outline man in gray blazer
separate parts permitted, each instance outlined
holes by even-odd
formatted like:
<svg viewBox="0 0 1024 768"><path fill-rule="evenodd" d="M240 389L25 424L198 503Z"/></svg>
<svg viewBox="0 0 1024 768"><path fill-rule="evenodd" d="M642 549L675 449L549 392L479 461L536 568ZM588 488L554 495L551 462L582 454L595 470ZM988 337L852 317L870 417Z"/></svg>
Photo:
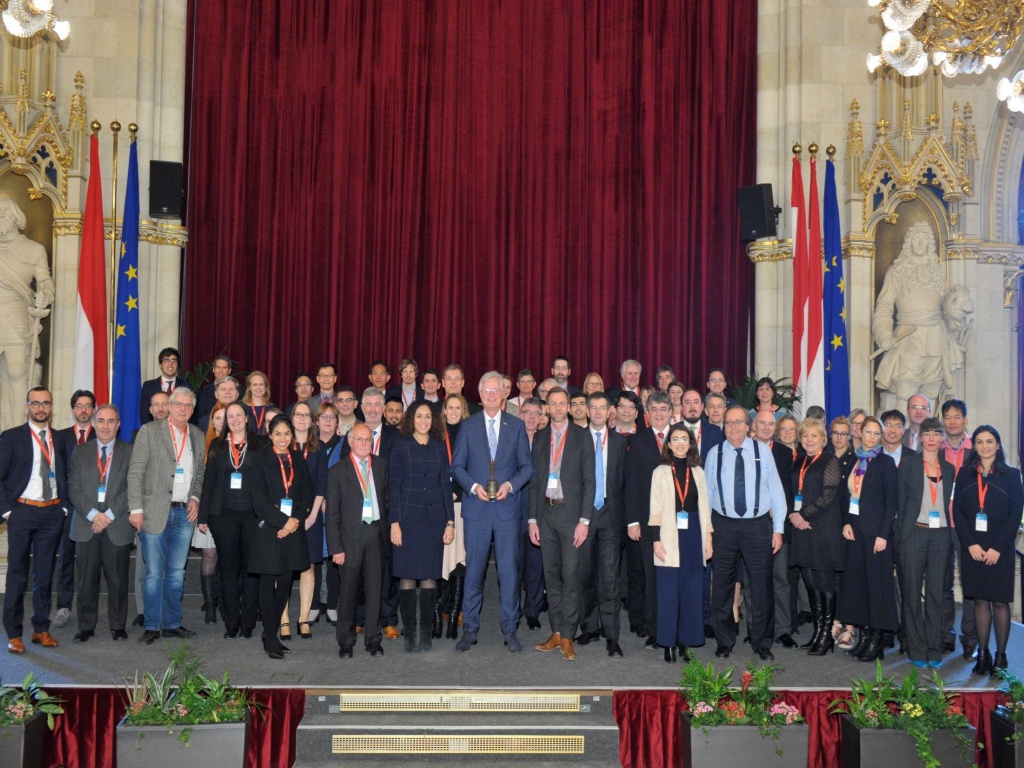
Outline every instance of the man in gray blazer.
<svg viewBox="0 0 1024 768"><path fill-rule="evenodd" d="M197 426L188 423L195 404L195 394L184 386L175 389L170 398L170 414L167 421L146 423L140 430L135 441L128 476L128 504L131 524L140 534L140 543L146 570L144 585L144 632L138 641L150 645L159 637L191 638L196 634L181 625L184 569L198 511L205 468L205 437Z"/></svg>
<svg viewBox="0 0 1024 768"><path fill-rule="evenodd" d="M103 405L94 413L92 424L95 437L77 448L71 461L68 481L69 495L73 508L70 537L76 543L79 587L77 611L79 631L73 639L83 643L93 636L97 622L101 572L106 581L108 596L108 624L114 641L126 639L130 546L135 533L129 521L127 494L127 480L133 445L117 439L120 423L118 409L113 405Z"/></svg>

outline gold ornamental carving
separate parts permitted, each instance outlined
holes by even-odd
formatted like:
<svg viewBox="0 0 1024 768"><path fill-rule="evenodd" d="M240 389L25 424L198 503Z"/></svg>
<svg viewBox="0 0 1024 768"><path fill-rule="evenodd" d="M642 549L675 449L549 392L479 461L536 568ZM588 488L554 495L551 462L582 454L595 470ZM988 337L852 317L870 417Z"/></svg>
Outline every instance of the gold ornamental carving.
<svg viewBox="0 0 1024 768"><path fill-rule="evenodd" d="M747 246L747 255L751 262L759 263L785 261L793 258L793 242L791 238L779 240L773 239L756 241Z"/></svg>

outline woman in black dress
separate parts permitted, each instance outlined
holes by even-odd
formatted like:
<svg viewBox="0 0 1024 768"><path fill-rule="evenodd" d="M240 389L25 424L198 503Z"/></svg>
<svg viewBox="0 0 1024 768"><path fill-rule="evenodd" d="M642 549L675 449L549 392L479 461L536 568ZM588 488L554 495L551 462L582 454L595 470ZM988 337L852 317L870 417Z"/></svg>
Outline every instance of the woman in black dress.
<svg viewBox="0 0 1024 768"><path fill-rule="evenodd" d="M435 613L436 627L432 637L441 638L441 626L446 623L447 629L444 634L449 639L457 639L464 591L465 567L465 547L461 516L462 487L453 483L453 498L455 514L455 535L451 542L445 545L442 569L442 587L439 591L439 605ZM445 440L446 454L450 464L453 449L461 423L470 416L468 403L460 393L453 393L444 398L442 411L445 429Z"/></svg>
<svg viewBox="0 0 1024 768"><path fill-rule="evenodd" d="M272 407L271 395L268 377L263 372L254 370L247 375L246 382L246 388L241 399L246 408L250 420L256 433L261 436L265 434L270 421L273 417L267 410Z"/></svg>
<svg viewBox="0 0 1024 768"><path fill-rule="evenodd" d="M393 575L399 579L399 604L403 619L406 652L429 652L432 646L432 621L437 595L437 581L441 576L444 545L454 540L455 524L450 464L445 443L445 427L440 418L436 418L429 403L421 402L410 407L404 415L400 427L401 439L394 442L389 459L389 512Z"/></svg>
<svg viewBox="0 0 1024 768"><path fill-rule="evenodd" d="M335 624L340 586L338 567L333 564L327 554L326 533L321 525L320 559L312 558L314 563L314 581L313 598L317 608L311 608L308 619L310 623L317 623L321 616L326 614L328 623ZM323 464L324 477L326 477L327 465L333 452L342 444L342 438L339 432L339 416L335 405L327 402L321 402L314 411L314 427L317 431L319 450ZM326 602L321 600L322 588L326 572Z"/></svg>
<svg viewBox="0 0 1024 768"><path fill-rule="evenodd" d="M883 633L897 630L898 618L896 603L892 538L898 503L898 475L895 462L883 452L881 444L882 426L878 420L869 416L864 421L861 432L862 444L857 451L858 463L849 476L843 519L843 536L846 540L845 565L842 581L839 615L842 622L861 626L861 636L857 645L848 652L860 661L871 662L884 657Z"/></svg>
<svg viewBox="0 0 1024 768"><path fill-rule="evenodd" d="M815 629L808 651L809 655L822 656L835 649L831 631L836 614L838 574L844 568L844 549L842 535L841 493L842 469L834 455L825 451L826 433L822 423L814 419L806 419L799 427L799 438L805 454L792 465L790 476L793 498L793 512L788 516L792 527L789 552L789 565L800 567L808 594Z"/></svg>
<svg viewBox="0 0 1024 768"><path fill-rule="evenodd" d="M1010 605L1014 596L1014 555L1016 534L1024 511L1024 494L1020 470L1007 465L998 430L988 425L977 427L972 436L972 452L958 474L955 485L953 506L956 529L961 545L961 564L964 595L975 599L975 617L979 641L977 662L972 674L986 674L994 670L1007 668L1006 648L1010 626ZM994 660L987 645L994 616L996 651Z"/></svg>
<svg viewBox="0 0 1024 768"><path fill-rule="evenodd" d="M292 449L294 431L290 420L282 414L274 417L270 425L271 445L256 456L256 463L260 476L255 493L255 510L260 523L255 549L249 563L249 572L259 574L259 602L264 624L263 647L271 659L281 659L289 649L281 643L278 637L281 616L290 594L294 573L307 570L310 564L308 547L305 536L298 532L302 521L310 512L313 502L312 479L301 452Z"/></svg>
<svg viewBox="0 0 1024 768"><path fill-rule="evenodd" d="M261 478L257 469L255 458L260 449L260 440L250 424L246 410L239 402L233 402L225 408L225 425L219 437L212 441L208 455L198 519L198 529L211 532L218 549L218 567L221 585L221 605L226 627L225 638L250 637L257 621L258 579L248 574L247 569L256 545L258 523L254 510L253 493ZM239 583L243 584L241 598L239 592Z"/></svg>
<svg viewBox="0 0 1024 768"><path fill-rule="evenodd" d="M830 430L831 444L825 449L834 455L839 462L842 472L842 481L840 489L841 503L846 506L842 499L846 492L850 475L857 463L856 451L852 444L853 427L849 419L840 415L831 423ZM854 644L855 627L851 625L844 625L840 622L834 621L832 629L832 634L837 646L842 650L850 650Z"/></svg>

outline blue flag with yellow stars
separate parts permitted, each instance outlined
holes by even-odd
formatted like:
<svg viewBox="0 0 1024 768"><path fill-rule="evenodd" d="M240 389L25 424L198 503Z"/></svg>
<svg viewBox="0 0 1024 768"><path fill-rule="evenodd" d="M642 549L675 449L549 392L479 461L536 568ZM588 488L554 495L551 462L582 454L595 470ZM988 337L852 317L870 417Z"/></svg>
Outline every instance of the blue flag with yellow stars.
<svg viewBox="0 0 1024 768"><path fill-rule="evenodd" d="M140 209L137 146L131 141L122 229L121 255L118 263L112 396L112 401L120 411L120 439L131 442L133 434L141 425L139 416L142 379L141 374L138 263L138 244Z"/></svg>
<svg viewBox="0 0 1024 768"><path fill-rule="evenodd" d="M835 166L832 160L826 162L823 209L823 222L824 236L823 245L825 270L823 291L824 317L826 411L829 420L841 415L848 415L851 407L848 342L845 301L846 285L843 274L841 226L835 175Z"/></svg>

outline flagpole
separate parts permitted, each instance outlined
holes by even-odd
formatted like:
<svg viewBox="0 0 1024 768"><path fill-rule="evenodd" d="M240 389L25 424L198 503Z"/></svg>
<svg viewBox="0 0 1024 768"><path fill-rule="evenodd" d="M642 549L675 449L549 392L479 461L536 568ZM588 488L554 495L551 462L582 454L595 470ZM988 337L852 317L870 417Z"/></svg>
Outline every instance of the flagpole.
<svg viewBox="0 0 1024 768"><path fill-rule="evenodd" d="M108 325L108 335L109 339L108 350L108 401L112 398L113 364L115 337L116 296L117 258L117 245L118 241L116 236L118 163L118 138L121 124L116 120L111 123L110 128L112 132L112 184L111 209L110 283L109 300L110 305Z"/></svg>

